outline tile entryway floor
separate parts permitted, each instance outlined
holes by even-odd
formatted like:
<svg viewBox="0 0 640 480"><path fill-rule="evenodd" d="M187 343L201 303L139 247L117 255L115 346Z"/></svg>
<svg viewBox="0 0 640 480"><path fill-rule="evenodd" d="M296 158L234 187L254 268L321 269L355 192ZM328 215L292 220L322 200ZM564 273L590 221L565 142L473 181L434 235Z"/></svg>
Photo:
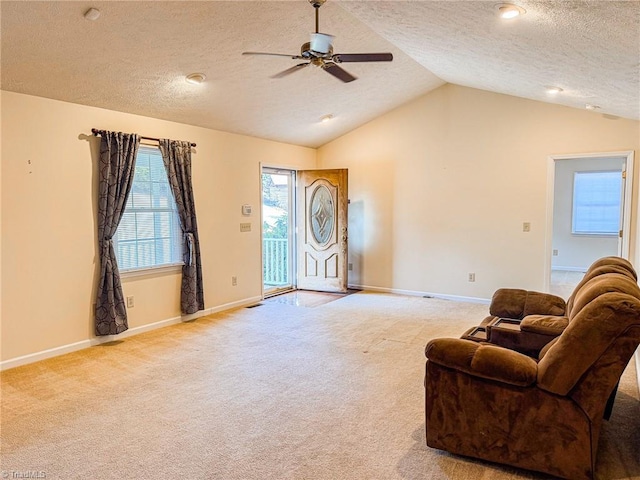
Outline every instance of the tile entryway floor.
<svg viewBox="0 0 640 480"><path fill-rule="evenodd" d="M267 298L264 302L278 303L296 306L307 307L311 308L328 303L354 293L356 291L350 291L346 293L333 293L299 290L282 294Z"/></svg>

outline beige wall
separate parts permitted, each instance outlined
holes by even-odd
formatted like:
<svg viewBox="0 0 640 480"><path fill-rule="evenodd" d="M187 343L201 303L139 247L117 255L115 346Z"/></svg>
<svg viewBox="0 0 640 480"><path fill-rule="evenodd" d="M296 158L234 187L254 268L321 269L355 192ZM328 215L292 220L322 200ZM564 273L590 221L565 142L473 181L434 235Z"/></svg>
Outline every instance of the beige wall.
<svg viewBox="0 0 640 480"><path fill-rule="evenodd" d="M259 161L271 166L315 168L349 167L351 284L380 288L488 299L496 288L506 286L541 289L544 281L548 155L630 150L640 150L640 122L608 119L599 114L450 85L446 85L365 125L318 150L304 148L138 116L6 92L0 95L2 119L2 174L1 179L2 361L93 339L92 307L96 276L95 171L98 140L88 135L92 127L196 141L193 171L203 257L206 308L219 308L261 295L259 216L252 216L253 232L240 234L241 204L260 205ZM129 312L132 329L179 316L179 275L173 274L124 280L125 295L134 295L136 304ZM638 195L634 193L632 216L632 259L636 259L636 215ZM523 221L531 222L531 233L522 233ZM476 283L466 281L469 272L476 273ZM238 276L238 287L231 287L231 276ZM636 167L634 192L639 185Z"/></svg>
<svg viewBox="0 0 640 480"><path fill-rule="evenodd" d="M496 288L509 286L542 290L544 285L546 253L547 173L549 155L628 150L640 149L640 121L606 119L600 114L452 85L445 85L320 148L317 161L321 168L345 167L349 169L350 227L349 255L353 268L350 284L387 289L489 299ZM632 216L634 233L638 195L634 193ZM523 222L531 222L531 232L522 231ZM632 260L635 256L636 235L632 235ZM468 282L468 273L476 273L476 283Z"/></svg>
<svg viewBox="0 0 640 480"><path fill-rule="evenodd" d="M296 168L315 168L316 150L133 115L2 91L2 281L2 361L87 340L93 338L92 308L97 267L95 214L96 162L99 140L89 135L92 127L194 141L197 145L193 160L194 189L202 254L206 309L227 305L261 296L259 161L269 165ZM135 307L129 310L130 329L179 316L179 273L147 277L126 279L123 283L124 294L135 296ZM239 233L239 223L247 221L241 214L241 204L254 205L252 233ZM231 287L231 276L238 276L238 286Z"/></svg>

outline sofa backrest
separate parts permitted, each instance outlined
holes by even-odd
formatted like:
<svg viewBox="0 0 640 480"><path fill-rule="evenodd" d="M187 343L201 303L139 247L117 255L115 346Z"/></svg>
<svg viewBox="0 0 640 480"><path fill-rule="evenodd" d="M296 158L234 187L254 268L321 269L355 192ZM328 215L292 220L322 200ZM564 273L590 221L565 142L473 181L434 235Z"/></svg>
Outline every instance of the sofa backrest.
<svg viewBox="0 0 640 480"><path fill-rule="evenodd" d="M617 266L625 270L632 276L634 280L638 280L637 274L633 266L628 260L621 257L615 256L606 256L608 257L603 257L595 261L589 268L587 272L598 267L606 265L612 265Z"/></svg>
<svg viewBox="0 0 640 480"><path fill-rule="evenodd" d="M568 314L571 321L555 343L547 350L538 365L538 387L559 395L567 395L580 379L620 336L634 326L640 326L640 289L637 284L630 276L620 273L603 273L588 280L575 291L573 305Z"/></svg>
<svg viewBox="0 0 640 480"><path fill-rule="evenodd" d="M589 268L582 279L578 284L569 298L566 305L567 309L567 315L572 310L575 297L584 285L593 278L603 274L612 273L617 273L628 277L635 282L637 281L637 276L630 264L626 266L627 261L618 257L605 257L605 259L598 260ZM602 263L601 260L608 260L614 262L610 264ZM615 259L622 261L620 262L615 261Z"/></svg>
<svg viewBox="0 0 640 480"><path fill-rule="evenodd" d="M576 288L572 296L572 301L571 308L567 310L566 316L568 317L570 322L575 318L586 305L600 295L610 292L616 292L625 293L633 296L638 295L640 300L640 289L636 281L624 274L615 272L596 274L581 286ZM613 267L601 267L608 269Z"/></svg>
<svg viewBox="0 0 640 480"><path fill-rule="evenodd" d="M565 314L566 304L564 300L559 296L520 289L504 288L496 290L492 298L490 306L490 314L495 317L517 319L521 319L525 316L535 314L554 315L561 316Z"/></svg>

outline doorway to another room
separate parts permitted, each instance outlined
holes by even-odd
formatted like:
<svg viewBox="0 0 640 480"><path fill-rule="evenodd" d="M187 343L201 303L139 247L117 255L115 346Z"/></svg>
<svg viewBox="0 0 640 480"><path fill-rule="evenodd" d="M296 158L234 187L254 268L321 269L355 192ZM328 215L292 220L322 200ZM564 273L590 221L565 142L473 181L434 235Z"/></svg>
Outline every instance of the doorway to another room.
<svg viewBox="0 0 640 480"><path fill-rule="evenodd" d="M548 246L548 291L565 299L571 294L584 275L587 268L597 259L606 256L618 256L629 259L630 206L632 186L633 152L616 152L612 153L551 157L549 184L553 193L550 226L552 234Z"/></svg>
<svg viewBox="0 0 640 480"><path fill-rule="evenodd" d="M266 297L292 290L296 288L295 275L295 256L294 252L295 240L295 216L294 199L295 171L262 167L262 236L263 276L263 295Z"/></svg>

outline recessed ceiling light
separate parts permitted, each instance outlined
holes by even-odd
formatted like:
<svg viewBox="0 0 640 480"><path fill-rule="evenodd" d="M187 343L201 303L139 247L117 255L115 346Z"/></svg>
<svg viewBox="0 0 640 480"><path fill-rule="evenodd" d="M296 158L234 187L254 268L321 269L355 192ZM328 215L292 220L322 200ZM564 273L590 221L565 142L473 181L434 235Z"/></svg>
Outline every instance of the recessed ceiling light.
<svg viewBox="0 0 640 480"><path fill-rule="evenodd" d="M100 17L101 13L98 9L93 8L89 8L84 14L85 19L87 19L93 21L97 20Z"/></svg>
<svg viewBox="0 0 640 480"><path fill-rule="evenodd" d="M600 109L601 107L597 105L593 104L586 104L585 107L588 110L593 110Z"/></svg>
<svg viewBox="0 0 640 480"><path fill-rule="evenodd" d="M323 123L324 123L328 122L334 118L335 117L331 114L326 114L328 115L325 115L320 118L320 122Z"/></svg>
<svg viewBox="0 0 640 480"><path fill-rule="evenodd" d="M527 12L521 7L511 4L501 4L497 6L499 17L505 19L511 19L522 15Z"/></svg>
<svg viewBox="0 0 640 480"><path fill-rule="evenodd" d="M562 92L563 90L562 88L555 86L548 86L546 87L545 88L547 93L553 95L555 95Z"/></svg>
<svg viewBox="0 0 640 480"><path fill-rule="evenodd" d="M203 83L206 78L205 74L199 73L194 73L187 75L185 79L188 83L195 84L199 84Z"/></svg>

